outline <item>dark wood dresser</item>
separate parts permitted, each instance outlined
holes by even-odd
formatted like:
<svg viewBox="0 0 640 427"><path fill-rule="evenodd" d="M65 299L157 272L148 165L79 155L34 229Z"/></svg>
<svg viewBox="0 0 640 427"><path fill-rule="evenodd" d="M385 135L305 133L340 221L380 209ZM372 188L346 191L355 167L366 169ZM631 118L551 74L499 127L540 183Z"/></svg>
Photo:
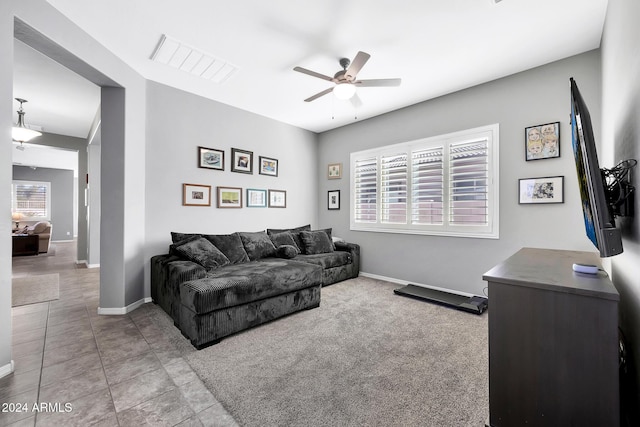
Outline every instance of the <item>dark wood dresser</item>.
<svg viewBox="0 0 640 427"><path fill-rule="evenodd" d="M618 348L618 309L619 295L606 273L601 271L596 275L577 273L572 270L573 263L601 265L597 253L556 250L524 248L482 276L488 282L490 306L489 315L489 367L490 425L494 427L530 426L620 426Z"/></svg>

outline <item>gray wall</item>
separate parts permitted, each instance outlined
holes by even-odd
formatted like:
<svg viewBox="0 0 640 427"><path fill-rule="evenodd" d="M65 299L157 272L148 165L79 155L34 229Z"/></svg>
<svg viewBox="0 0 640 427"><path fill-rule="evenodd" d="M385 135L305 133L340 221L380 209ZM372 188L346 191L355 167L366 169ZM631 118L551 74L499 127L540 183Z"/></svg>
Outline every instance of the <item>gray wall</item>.
<svg viewBox="0 0 640 427"><path fill-rule="evenodd" d="M310 223L317 225L317 170L316 166L317 146L316 134L182 91L149 81L147 87L146 213L144 222L146 235L145 268L149 269L148 260L153 255L167 253L171 231L225 234L237 231L256 231L271 228L293 227ZM244 205L247 188L284 190L288 193L286 209L265 208L220 209L216 207L216 186L242 187ZM211 207L182 206L182 183L210 185L212 189ZM225 150L225 171L197 168L198 146ZM230 171L231 147L254 152L254 171L252 175ZM278 158L278 178L258 174L258 156ZM148 273L146 287L148 296Z"/></svg>
<svg viewBox="0 0 640 427"><path fill-rule="evenodd" d="M602 163L606 166L611 166L623 159L634 158L640 160L640 27L637 22L640 12L640 3L636 0L609 0L608 9L602 44L603 110L602 121L604 154ZM640 210L639 202L640 197L636 193L635 202L635 218L625 218L617 221L622 228L624 253L612 259L612 275L613 281L621 296L620 311L622 330L627 339L632 376L635 376L632 404L637 409L640 405L640 395L638 391L640 380L640 228L639 224ZM636 167L632 174L633 183L638 190L640 187L640 167ZM635 423L640 421L637 412Z"/></svg>
<svg viewBox="0 0 640 427"><path fill-rule="evenodd" d="M73 171L69 170L45 168L37 168L34 170L29 167L13 165L13 179L16 180L51 182L51 213L52 233L51 240L73 240L73 207L73 190L74 180Z"/></svg>
<svg viewBox="0 0 640 427"><path fill-rule="evenodd" d="M362 272L381 276L481 295L486 284L482 279L482 274L522 247L539 247L594 251L593 247L585 236L572 151L569 117L569 78L573 76L579 82L584 97L589 101L598 133L600 94L600 58L598 50L587 53L445 96L321 134L319 152L319 222L322 227L334 227L334 234L362 245ZM500 124L500 240L349 231L349 154L355 151L468 129L495 123ZM561 121L561 158L525 162L524 131L526 126ZM565 203L550 205L519 205L517 194L518 178L565 176ZM326 207L327 190L342 190L341 210L329 212ZM343 179L327 180L326 165L335 162L344 163Z"/></svg>

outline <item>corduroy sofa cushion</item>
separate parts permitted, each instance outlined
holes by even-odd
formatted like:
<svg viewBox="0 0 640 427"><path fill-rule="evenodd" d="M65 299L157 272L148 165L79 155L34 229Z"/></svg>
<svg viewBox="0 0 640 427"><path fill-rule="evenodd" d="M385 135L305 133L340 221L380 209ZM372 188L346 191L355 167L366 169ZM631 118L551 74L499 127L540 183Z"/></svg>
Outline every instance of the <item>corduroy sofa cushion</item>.
<svg viewBox="0 0 640 427"><path fill-rule="evenodd" d="M240 264L228 265L224 269L213 270L204 278L186 282L180 285L180 297L182 305L199 314L234 306L322 284L323 269L316 265L281 259L267 259Z"/></svg>

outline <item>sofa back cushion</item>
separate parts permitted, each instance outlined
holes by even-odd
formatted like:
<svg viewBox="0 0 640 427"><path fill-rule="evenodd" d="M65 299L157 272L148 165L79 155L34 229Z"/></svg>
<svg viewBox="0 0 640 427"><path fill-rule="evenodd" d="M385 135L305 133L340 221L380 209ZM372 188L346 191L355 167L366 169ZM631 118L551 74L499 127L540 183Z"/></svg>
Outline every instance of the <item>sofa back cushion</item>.
<svg viewBox="0 0 640 427"><path fill-rule="evenodd" d="M198 235L182 240L177 243L171 245L171 252L203 266L206 270L211 270L231 263L229 259L217 248L208 240Z"/></svg>
<svg viewBox="0 0 640 427"><path fill-rule="evenodd" d="M276 256L276 249L266 232L263 231L259 232L240 232L238 233L242 241L245 250L251 261L252 261L267 257L272 257Z"/></svg>
<svg viewBox="0 0 640 427"><path fill-rule="evenodd" d="M202 236L212 243L228 258L231 264L235 264L249 262L249 258L242 241L238 233L235 233L227 235L204 235Z"/></svg>
<svg viewBox="0 0 640 427"><path fill-rule="evenodd" d="M334 247L330 235L326 230L318 230L314 231L301 231L300 234L301 238L304 243L305 250L305 254L312 255L316 254L329 253L334 252Z"/></svg>

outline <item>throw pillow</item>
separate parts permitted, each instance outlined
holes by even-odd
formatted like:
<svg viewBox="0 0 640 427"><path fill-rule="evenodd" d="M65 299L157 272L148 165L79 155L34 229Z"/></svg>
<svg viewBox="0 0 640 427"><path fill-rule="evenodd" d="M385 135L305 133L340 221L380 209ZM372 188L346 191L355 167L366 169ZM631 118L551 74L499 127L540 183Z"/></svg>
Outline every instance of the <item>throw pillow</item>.
<svg viewBox="0 0 640 427"><path fill-rule="evenodd" d="M310 231L311 229L310 223L306 225L294 228L286 229L267 229L267 234L271 235L272 234L276 234L284 232L289 232L294 233L302 231Z"/></svg>
<svg viewBox="0 0 640 427"><path fill-rule="evenodd" d="M200 236L195 236L195 237L185 239L171 246L173 253L176 253L191 261L198 263L208 270L229 264L229 259L217 248L208 240Z"/></svg>
<svg viewBox="0 0 640 427"><path fill-rule="evenodd" d="M276 255L276 249L266 232L262 231L263 232L242 232L238 233L242 241L245 250L248 256L251 261L267 257L271 257Z"/></svg>
<svg viewBox="0 0 640 427"><path fill-rule="evenodd" d="M277 256L281 258L290 259L294 258L298 255L298 251L297 247L290 245L282 245L277 248Z"/></svg>
<svg viewBox="0 0 640 427"><path fill-rule="evenodd" d="M278 248L284 245L293 246L299 254L300 252L299 248L293 237L292 233L288 232L279 233L270 235L270 237L275 247Z"/></svg>
<svg viewBox="0 0 640 427"><path fill-rule="evenodd" d="M300 234L305 246L305 253L311 255L315 254L330 253L334 251L333 243L332 243L331 239L325 230L317 230L315 231L301 231Z"/></svg>
<svg viewBox="0 0 640 427"><path fill-rule="evenodd" d="M285 232L290 232L300 252L300 253L304 253L304 244L301 239L299 235L300 231L311 231L311 225L309 224L297 227L288 229L267 229L267 234L273 235Z"/></svg>
<svg viewBox="0 0 640 427"><path fill-rule="evenodd" d="M200 234L190 233L185 233L171 232L172 243L177 243L188 238L191 238L195 236L200 236Z"/></svg>
<svg viewBox="0 0 640 427"><path fill-rule="evenodd" d="M215 246L227 257L232 264L237 264L249 261L249 258L245 250L241 239L237 232L229 235L203 235L203 237L210 241Z"/></svg>

